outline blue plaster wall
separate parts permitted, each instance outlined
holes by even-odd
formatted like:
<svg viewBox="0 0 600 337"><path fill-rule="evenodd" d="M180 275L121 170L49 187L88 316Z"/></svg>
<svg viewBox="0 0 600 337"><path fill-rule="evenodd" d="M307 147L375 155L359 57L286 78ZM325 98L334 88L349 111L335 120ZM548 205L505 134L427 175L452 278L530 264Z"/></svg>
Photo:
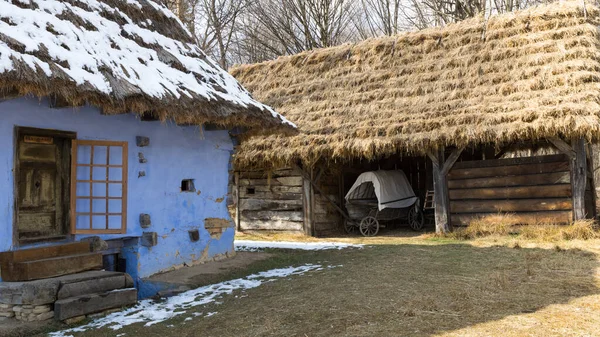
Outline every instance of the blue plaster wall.
<svg viewBox="0 0 600 337"><path fill-rule="evenodd" d="M137 280L184 263L190 264L204 256L208 257L233 251L234 228L227 228L219 239L212 239L204 227L204 218L219 218L230 219L226 206L229 161L233 150L233 145L227 131L203 131L198 127L181 127L172 123L142 122L132 114L109 116L101 115L99 110L93 107L50 109L47 101L33 98L20 98L0 103L0 222L0 252L17 249L13 242L13 208L14 126L23 126L77 132L77 139L96 140L127 141L129 145L128 162L128 198L127 235L100 235L104 240L126 236L141 236L143 231L158 232L158 245L150 248L138 246L126 248L123 254L127 259L128 272ZM180 188L182 179L195 179L195 187L198 193L181 193ZM152 226L143 230L138 223L141 212L151 214ZM150 146L140 148L136 146L135 136L146 136L150 138ZM191 243L187 230L200 230L200 241ZM143 153L148 163L139 163L138 152ZM146 175L138 178L139 171L145 171ZM75 241L80 240L84 236L76 236Z"/></svg>

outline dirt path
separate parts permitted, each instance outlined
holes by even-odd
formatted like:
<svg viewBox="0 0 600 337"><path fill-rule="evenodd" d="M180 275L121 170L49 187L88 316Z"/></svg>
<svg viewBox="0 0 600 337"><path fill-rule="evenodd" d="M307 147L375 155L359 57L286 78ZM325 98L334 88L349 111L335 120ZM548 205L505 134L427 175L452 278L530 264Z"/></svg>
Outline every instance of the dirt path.
<svg viewBox="0 0 600 337"><path fill-rule="evenodd" d="M148 279L152 281L174 284L185 285L191 287L196 287L208 284L220 278L224 275L230 275L238 271L242 271L246 269L252 264L272 257L270 253L258 252L251 253L249 252L237 252L233 258L186 267L176 270L152 276Z"/></svg>

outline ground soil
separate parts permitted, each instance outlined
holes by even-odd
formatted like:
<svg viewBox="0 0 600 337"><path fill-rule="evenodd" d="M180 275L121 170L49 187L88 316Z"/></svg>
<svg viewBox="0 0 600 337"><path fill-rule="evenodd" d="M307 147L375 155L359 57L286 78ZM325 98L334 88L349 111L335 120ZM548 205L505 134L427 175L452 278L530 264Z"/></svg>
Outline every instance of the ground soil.
<svg viewBox="0 0 600 337"><path fill-rule="evenodd" d="M117 331L106 328L72 334L76 337L83 336L100 337L117 335L153 337L176 336L182 337L209 336L569 336L600 336L600 240L552 242L536 242L509 236L463 241L441 238L428 234L388 234L372 239L349 237L331 238L320 240L366 243L365 248L321 251L268 250L270 257L252 262L243 269L218 276L234 278L273 268L311 263L334 267L265 283L256 288L225 295L216 302L192 308L182 315L155 325L133 324ZM278 240L320 241L286 234L276 234ZM239 235L245 239L270 239L263 234ZM215 312L209 318L193 314Z"/></svg>
<svg viewBox="0 0 600 337"><path fill-rule="evenodd" d="M148 280L166 283L196 287L216 282L218 279L226 278L236 271L243 271L253 263L267 259L272 256L271 254L262 252L255 253L245 252L237 252L234 257L218 261L210 262L193 266L185 267L172 271L152 276Z"/></svg>

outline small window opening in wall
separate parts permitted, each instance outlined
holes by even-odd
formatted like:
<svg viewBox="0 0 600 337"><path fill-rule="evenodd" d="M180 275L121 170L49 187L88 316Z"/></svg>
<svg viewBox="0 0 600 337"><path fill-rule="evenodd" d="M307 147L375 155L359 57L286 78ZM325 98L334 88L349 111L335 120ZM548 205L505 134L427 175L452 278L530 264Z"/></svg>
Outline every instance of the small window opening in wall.
<svg viewBox="0 0 600 337"><path fill-rule="evenodd" d="M199 241L199 232L196 228L196 230L190 230L188 231L190 239L192 242L196 242Z"/></svg>
<svg viewBox="0 0 600 337"><path fill-rule="evenodd" d="M248 187L247 190L247 194L250 195L254 195L255 193L255 188L253 187Z"/></svg>
<svg viewBox="0 0 600 337"><path fill-rule="evenodd" d="M195 192L196 190L194 184L194 179L183 179L181 183L181 192Z"/></svg>

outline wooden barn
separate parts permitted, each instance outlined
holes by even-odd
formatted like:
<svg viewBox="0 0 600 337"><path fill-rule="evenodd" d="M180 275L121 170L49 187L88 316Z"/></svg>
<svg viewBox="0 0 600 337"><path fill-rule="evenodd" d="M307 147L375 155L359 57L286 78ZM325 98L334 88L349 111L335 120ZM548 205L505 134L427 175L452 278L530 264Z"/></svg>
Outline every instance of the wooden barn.
<svg viewBox="0 0 600 337"><path fill-rule="evenodd" d="M249 137L242 140L235 156L235 177L231 187L236 194L234 208L237 228L241 230L284 230L303 231L311 235L323 235L340 230L345 216L344 195L361 171L402 169L423 204L434 210L436 230L442 232L467 224L473 219L504 213L513 214L515 223L566 223L595 216L594 173L598 160L593 150L600 135L600 43L598 32L600 10L596 6L578 1L564 1L488 18L478 17L452 25L307 52L257 64L237 66L230 71L255 97L272 106L299 127L300 133L292 136L272 135Z"/></svg>

